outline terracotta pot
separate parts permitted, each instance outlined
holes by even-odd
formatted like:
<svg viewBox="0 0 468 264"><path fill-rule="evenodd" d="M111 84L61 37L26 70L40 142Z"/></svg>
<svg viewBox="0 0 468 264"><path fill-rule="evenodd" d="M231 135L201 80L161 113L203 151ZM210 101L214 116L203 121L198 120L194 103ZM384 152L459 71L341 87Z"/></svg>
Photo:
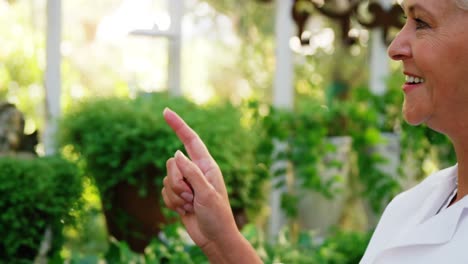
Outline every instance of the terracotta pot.
<svg viewBox="0 0 468 264"><path fill-rule="evenodd" d="M159 189L153 184L148 189L147 196L141 197L138 192L138 187L124 182L118 184L112 189L113 195L111 201L106 201L111 204L111 208L107 208L103 206L109 234L113 236L120 241L125 241L134 252L143 253L145 248L153 238L157 237L161 229L161 225L167 222L162 212L160 204L161 195Z"/></svg>

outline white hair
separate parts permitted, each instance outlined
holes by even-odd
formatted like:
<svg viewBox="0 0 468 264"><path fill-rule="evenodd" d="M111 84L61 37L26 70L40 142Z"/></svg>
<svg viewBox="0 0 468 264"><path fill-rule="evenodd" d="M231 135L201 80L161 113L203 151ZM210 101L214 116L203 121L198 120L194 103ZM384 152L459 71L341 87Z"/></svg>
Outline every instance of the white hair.
<svg viewBox="0 0 468 264"><path fill-rule="evenodd" d="M468 0L455 0L456 5L460 8L464 10L467 10L468 12Z"/></svg>
<svg viewBox="0 0 468 264"><path fill-rule="evenodd" d="M455 4L461 9L468 11L468 0L454 0ZM402 5L404 1L405 0L396 0L398 4Z"/></svg>

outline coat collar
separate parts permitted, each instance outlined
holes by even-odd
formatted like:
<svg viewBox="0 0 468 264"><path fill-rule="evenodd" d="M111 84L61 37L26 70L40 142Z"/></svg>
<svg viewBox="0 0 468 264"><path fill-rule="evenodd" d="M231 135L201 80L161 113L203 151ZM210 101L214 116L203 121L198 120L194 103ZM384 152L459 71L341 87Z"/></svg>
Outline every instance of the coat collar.
<svg viewBox="0 0 468 264"><path fill-rule="evenodd" d="M403 234L391 244L390 248L418 245L432 245L445 243L451 240L458 226L459 221L464 209L468 208L468 196L465 197L450 207L436 215L431 217L418 225L414 226L404 234Z"/></svg>
<svg viewBox="0 0 468 264"><path fill-rule="evenodd" d="M411 193L411 197L408 197L411 203L415 202L420 204L419 209L415 212L406 212L410 216L405 223L409 224L402 228L402 232L382 250L380 256L387 250L403 247L419 245L432 245L445 243L451 240L458 226L459 221L464 209L468 209L468 195L445 210L436 215L436 213L456 186L457 165L433 175L431 179L419 188L415 188Z"/></svg>

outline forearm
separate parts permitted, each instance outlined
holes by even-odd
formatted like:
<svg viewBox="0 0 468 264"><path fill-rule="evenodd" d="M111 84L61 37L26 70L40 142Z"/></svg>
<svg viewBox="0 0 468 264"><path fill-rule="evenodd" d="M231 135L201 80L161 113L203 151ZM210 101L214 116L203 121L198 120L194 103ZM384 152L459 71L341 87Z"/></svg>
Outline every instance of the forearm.
<svg viewBox="0 0 468 264"><path fill-rule="evenodd" d="M213 243L202 250L209 259L210 263L215 264L236 264L241 263L258 264L263 263L259 256L249 242L238 232L238 233L228 239L217 244Z"/></svg>

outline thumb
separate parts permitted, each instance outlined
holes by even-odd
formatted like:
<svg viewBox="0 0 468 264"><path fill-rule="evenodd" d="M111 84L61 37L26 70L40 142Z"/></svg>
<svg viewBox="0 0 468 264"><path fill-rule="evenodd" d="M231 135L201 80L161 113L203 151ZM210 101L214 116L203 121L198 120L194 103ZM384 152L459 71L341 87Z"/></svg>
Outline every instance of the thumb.
<svg viewBox="0 0 468 264"><path fill-rule="evenodd" d="M208 188L214 188L208 181L200 169L180 151L178 150L175 155L175 160L178 167L183 176L192 187L194 191L194 196L195 193L200 194Z"/></svg>

